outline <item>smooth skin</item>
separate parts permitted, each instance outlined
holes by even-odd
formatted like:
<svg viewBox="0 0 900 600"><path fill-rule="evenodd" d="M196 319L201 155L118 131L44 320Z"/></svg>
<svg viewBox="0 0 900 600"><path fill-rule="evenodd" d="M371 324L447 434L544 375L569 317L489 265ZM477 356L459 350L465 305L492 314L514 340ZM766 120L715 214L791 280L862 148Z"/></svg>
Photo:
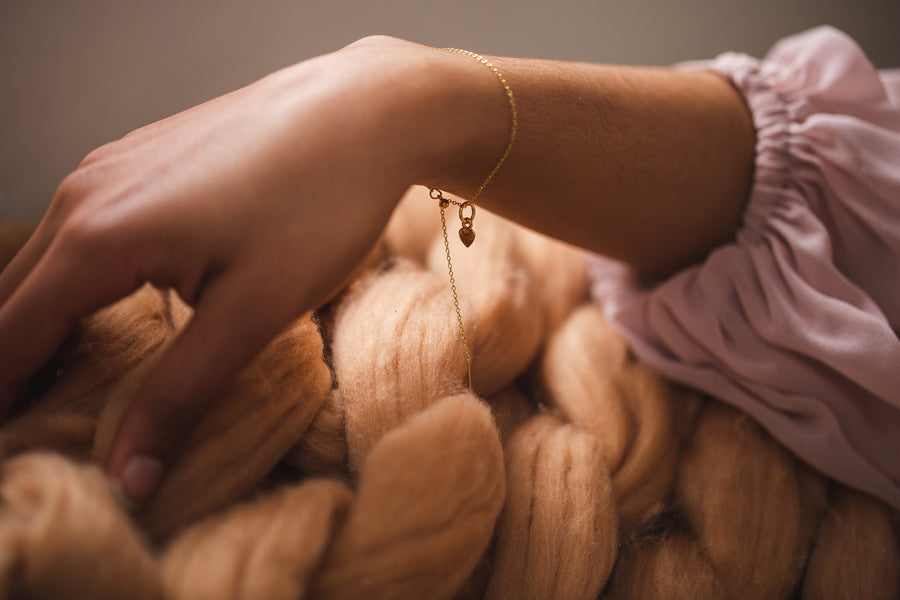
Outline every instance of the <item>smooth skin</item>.
<svg viewBox="0 0 900 600"><path fill-rule="evenodd" d="M92 152L60 186L32 238L0 277L0 409L6 409L23 383L50 358L80 318L131 293L145 282L175 289L195 310L194 318L138 392L119 426L107 467L113 481L132 502L145 501L195 425L231 375L245 365L293 318L324 303L345 281L377 241L399 199L410 185L424 183L467 198L475 191L505 149L511 124L507 99L494 74L471 58L388 37L373 37L275 73L251 85L141 129ZM733 238L751 186L755 135L749 112L729 82L717 74L490 57L515 92L519 110L519 137L505 164L479 200L480 205L548 235L624 260L641 270L666 274L702 258L710 249Z"/></svg>

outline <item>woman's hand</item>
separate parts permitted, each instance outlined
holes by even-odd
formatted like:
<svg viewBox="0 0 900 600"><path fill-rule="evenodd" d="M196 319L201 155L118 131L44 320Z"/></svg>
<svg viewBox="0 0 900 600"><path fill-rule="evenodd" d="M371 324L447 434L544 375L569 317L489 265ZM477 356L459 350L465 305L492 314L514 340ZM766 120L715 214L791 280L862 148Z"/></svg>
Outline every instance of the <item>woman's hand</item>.
<svg viewBox="0 0 900 600"><path fill-rule="evenodd" d="M368 39L339 51L280 71L252 85L136 131L91 153L60 187L36 233L0 277L0 408L7 408L17 388L51 356L79 318L129 294L146 281L173 288L196 309L193 320L147 380L121 423L108 467L129 498L139 502L151 493L165 463L172 459L218 389L292 319L324 302L344 281L376 242L397 200L420 173L425 154L415 147L415 124L405 109L416 98L396 83L429 49L395 39Z"/></svg>

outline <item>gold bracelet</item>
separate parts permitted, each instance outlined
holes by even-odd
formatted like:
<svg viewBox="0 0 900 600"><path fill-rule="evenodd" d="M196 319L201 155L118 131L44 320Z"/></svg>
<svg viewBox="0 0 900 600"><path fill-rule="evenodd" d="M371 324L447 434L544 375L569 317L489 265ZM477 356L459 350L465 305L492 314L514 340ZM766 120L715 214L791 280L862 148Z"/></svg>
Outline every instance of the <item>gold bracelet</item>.
<svg viewBox="0 0 900 600"><path fill-rule="evenodd" d="M515 98L512 90L505 78L496 66L483 56L470 51L453 48L441 48L443 50L460 54L470 57L487 66L496 76L500 82L507 97L510 109L511 119L510 133L507 145L499 160L470 200L461 203L444 197L439 189L430 188L431 197L439 201L439 205L442 210L453 204L459 206L459 214L461 225L459 235L463 244L468 248L474 242L475 236L473 225L475 213L475 202L506 160L511 151L517 136L518 120ZM465 209L471 209L471 215L465 217Z"/></svg>
<svg viewBox="0 0 900 600"><path fill-rule="evenodd" d="M472 391L472 357L468 344L460 308L453 271L444 210L452 204L459 206L460 225L459 238L467 248L474 242L475 236L473 225L475 214L475 202L506 160L511 151L517 135L518 119L514 94L502 73L488 60L482 56L473 52L454 48L441 48L443 50L460 54L473 58L486 66L496 75L504 90L510 106L511 118L510 134L506 148L499 160L469 201L459 202L444 197L440 189L430 187L430 196L438 201L451 290L461 339L465 353L467 365L469 390Z"/></svg>

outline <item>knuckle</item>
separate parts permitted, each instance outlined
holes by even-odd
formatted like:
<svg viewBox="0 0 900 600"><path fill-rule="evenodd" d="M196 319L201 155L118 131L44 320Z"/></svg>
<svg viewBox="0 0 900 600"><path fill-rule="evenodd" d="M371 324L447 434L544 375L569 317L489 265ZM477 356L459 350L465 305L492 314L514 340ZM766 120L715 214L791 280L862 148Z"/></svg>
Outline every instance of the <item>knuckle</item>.
<svg viewBox="0 0 900 600"><path fill-rule="evenodd" d="M100 244L106 234L104 225L98 221L73 212L59 229L58 238L63 245L71 250L86 252Z"/></svg>
<svg viewBox="0 0 900 600"><path fill-rule="evenodd" d="M97 195L99 189L100 175L95 167L80 167L74 171L70 173L61 181L56 190L49 206L46 217L60 224L79 212L90 203L92 198Z"/></svg>
<svg viewBox="0 0 900 600"><path fill-rule="evenodd" d="M79 168L90 166L100 162L111 154L115 146L115 142L109 142L94 149L87 153L79 164Z"/></svg>
<svg viewBox="0 0 900 600"><path fill-rule="evenodd" d="M104 265L108 269L125 263L130 253L127 247L119 242L126 236L121 230L120 226L107 219L99 218L95 215L87 214L83 211L73 211L58 228L55 245L57 250L62 253L70 260L83 265Z"/></svg>
<svg viewBox="0 0 900 600"><path fill-rule="evenodd" d="M360 38L348 45L348 48L356 48L379 47L391 44L396 43L397 39L388 35L380 34L371 34Z"/></svg>
<svg viewBox="0 0 900 600"><path fill-rule="evenodd" d="M87 194L88 184L88 176L84 169L78 169L65 177L58 187L51 203L50 209L52 214L59 217L63 217L70 213L74 207L78 205Z"/></svg>

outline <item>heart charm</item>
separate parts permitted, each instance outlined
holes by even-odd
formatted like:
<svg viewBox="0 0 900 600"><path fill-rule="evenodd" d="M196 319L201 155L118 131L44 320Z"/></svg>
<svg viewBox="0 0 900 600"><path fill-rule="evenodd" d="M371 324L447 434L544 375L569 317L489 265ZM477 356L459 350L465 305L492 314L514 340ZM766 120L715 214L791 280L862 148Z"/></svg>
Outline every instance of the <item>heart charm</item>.
<svg viewBox="0 0 900 600"><path fill-rule="evenodd" d="M473 229L464 227L459 230L459 237L462 243L467 247L471 246L474 241L475 237L475 233Z"/></svg>

